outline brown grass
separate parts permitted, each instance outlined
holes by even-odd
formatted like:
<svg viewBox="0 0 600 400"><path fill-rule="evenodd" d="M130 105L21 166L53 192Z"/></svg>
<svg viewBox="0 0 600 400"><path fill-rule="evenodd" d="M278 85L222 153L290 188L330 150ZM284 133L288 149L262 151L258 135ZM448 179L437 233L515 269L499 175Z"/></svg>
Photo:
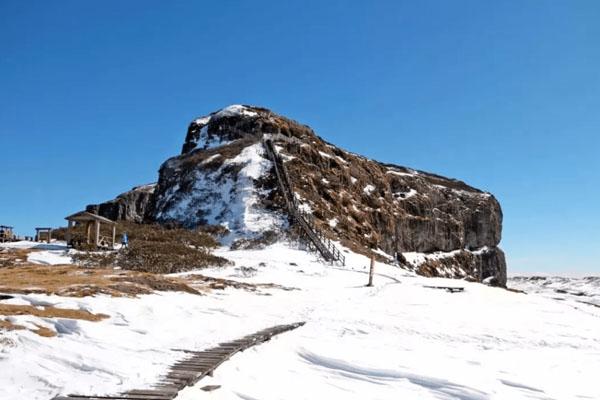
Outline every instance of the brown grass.
<svg viewBox="0 0 600 400"><path fill-rule="evenodd" d="M0 268L3 268L15 265L26 263L28 255L31 251L30 249L13 249L7 248L9 249L4 249L0 250Z"/></svg>
<svg viewBox="0 0 600 400"><path fill-rule="evenodd" d="M171 273L204 268L210 266L225 266L229 260L212 255L210 251L219 244L211 235L201 231L184 229L174 226L164 226L153 224L120 223L119 231L127 231L129 238L129 248L118 252L104 253L89 252L76 254L73 258L77 264L90 267L112 267L116 266L128 270L167 274Z"/></svg>
<svg viewBox="0 0 600 400"><path fill-rule="evenodd" d="M283 286L271 283L248 283L227 279L210 277L200 274L191 274L184 277L192 286L206 288L216 290L223 290L227 288L232 288L244 290L252 292L256 292L260 289L278 289L287 291L298 290L297 288Z"/></svg>
<svg viewBox="0 0 600 400"><path fill-rule="evenodd" d="M99 294L106 294L119 297L126 296L130 297L142 294L147 294L157 291L181 291L193 294L201 294L199 290L193 288L183 279L166 277L154 274L110 269L87 269L69 265L57 266L25 265L0 269L0 292L7 293L37 293L79 297L89 296ZM36 307L28 305L21 305L5 304L0 302L0 316L10 316L29 315L46 318L65 318L89 321L99 321L109 317L103 314L94 314L84 310L68 309L52 307ZM0 318L0 330L23 330L28 328ZM37 329L29 329L42 337L51 337L56 336L56 332L45 327L36 325Z"/></svg>
<svg viewBox="0 0 600 400"><path fill-rule="evenodd" d="M32 331L40 336L45 337L52 337L56 336L56 332L48 328L40 326L36 324L34 325L38 328Z"/></svg>
<svg viewBox="0 0 600 400"><path fill-rule="evenodd" d="M28 315L47 318L62 318L75 319L95 322L108 318L108 315L102 314L93 314L86 310L56 308L51 306L38 308L30 305L24 305L4 304L0 303L0 315L10 316L15 315Z"/></svg>
<svg viewBox="0 0 600 400"><path fill-rule="evenodd" d="M27 265L0 269L0 291L7 293L36 293L78 297L90 296L98 294L105 294L118 297L126 296L128 297L151 293L157 290L162 291L181 291L196 294L201 294L189 286L182 279L167 277L147 273L128 271L121 271L108 268L81 268L71 265L55 266Z"/></svg>
<svg viewBox="0 0 600 400"><path fill-rule="evenodd" d="M86 310L67 309L52 307L42 307L40 308L29 305L22 305L4 304L0 303L0 315L9 316L15 316L28 315L47 318L62 318L75 319L96 322L108 318L108 315L102 314L93 314ZM56 332L48 328L35 324L36 328L29 330L43 337L52 337L56 336ZM24 330L28 328L21 325L15 324L7 320L0 319L0 330Z"/></svg>
<svg viewBox="0 0 600 400"><path fill-rule="evenodd" d="M0 331L5 330L9 331L16 330L26 330L27 328L21 325L15 324L7 320L0 319ZM56 336L56 332L48 328L37 325L34 325L38 328L34 329L31 329L31 331L43 337L52 337ZM14 345L14 343L0 340L0 345L7 344Z"/></svg>
<svg viewBox="0 0 600 400"><path fill-rule="evenodd" d="M0 319L0 330L6 330L10 331L15 330L22 330L26 329L25 327L20 325L14 324L8 320Z"/></svg>

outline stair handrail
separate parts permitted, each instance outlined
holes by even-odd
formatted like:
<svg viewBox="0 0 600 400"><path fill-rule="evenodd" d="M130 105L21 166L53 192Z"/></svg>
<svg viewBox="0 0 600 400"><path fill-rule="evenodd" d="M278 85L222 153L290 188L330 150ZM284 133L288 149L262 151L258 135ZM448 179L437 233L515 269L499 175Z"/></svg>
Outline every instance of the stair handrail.
<svg viewBox="0 0 600 400"><path fill-rule="evenodd" d="M335 246L316 226L314 220L314 216L299 209L298 201L293 190L293 184L281 157L277 152L271 138L264 138L263 144L273 162L276 175L288 209L295 220L299 222L306 234L325 259L332 262L337 261L345 266L345 258Z"/></svg>

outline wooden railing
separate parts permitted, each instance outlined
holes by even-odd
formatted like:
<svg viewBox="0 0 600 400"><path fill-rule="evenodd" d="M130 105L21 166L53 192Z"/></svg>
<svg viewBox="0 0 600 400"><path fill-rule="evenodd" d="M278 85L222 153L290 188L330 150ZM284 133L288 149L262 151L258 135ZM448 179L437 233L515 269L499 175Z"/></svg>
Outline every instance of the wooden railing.
<svg viewBox="0 0 600 400"><path fill-rule="evenodd" d="M283 161L275 148L271 139L264 139L263 143L269 157L273 163L279 186L283 195L286 205L290 214L301 229L305 236L315 247L326 261L332 262L338 262L342 265L345 265L345 257L333 243L330 239L325 236L317 227L313 216L312 215L300 210L298 202L293 189L293 183L283 162Z"/></svg>

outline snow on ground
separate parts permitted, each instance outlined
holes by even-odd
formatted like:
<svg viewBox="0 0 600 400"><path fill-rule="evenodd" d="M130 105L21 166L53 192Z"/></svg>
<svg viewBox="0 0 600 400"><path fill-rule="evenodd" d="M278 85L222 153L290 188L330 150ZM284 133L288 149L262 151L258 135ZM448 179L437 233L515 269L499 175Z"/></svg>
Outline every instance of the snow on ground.
<svg viewBox="0 0 600 400"><path fill-rule="evenodd" d="M37 252L33 252L29 254L27 260L32 263L36 264L51 265L57 265L72 264L72 259L69 254L69 250L63 249L65 250L45 250Z"/></svg>
<svg viewBox="0 0 600 400"><path fill-rule="evenodd" d="M70 264L72 261L71 255L74 251L69 249L64 241L53 241L49 244L47 243L28 241L17 241L19 242L0 243L0 248L24 249L31 250L31 251L28 255L27 261L34 264L51 265Z"/></svg>
<svg viewBox="0 0 600 400"><path fill-rule="evenodd" d="M179 293L165 293L142 296L138 299L109 298L105 296L77 299L37 295L18 296L10 301L85 309L111 315L110 319L99 322L42 320L34 317L14 317L17 322L53 324L60 333L56 338L41 338L30 332L16 331L2 334L15 344L0 346L0 399L47 399L58 393L98 394L116 392L151 384L181 354L171 348L202 349L278 324L306 321L306 325L233 357L216 370L215 375L182 392L178 399L392 399L599 399L597 372L600 368L600 308L584 305L576 309L563 302L535 294L522 294L462 281L422 278L392 266L377 263L374 287L366 288L369 259L348 252L346 268L319 263L314 255L278 244L263 250L217 251L235 262L236 266L203 270L203 274L248 282L272 282L299 290L262 289L260 294L228 288L202 297ZM427 285L463 286L465 291L457 294L423 287ZM199 388L213 383L222 387L208 394Z"/></svg>
<svg viewBox="0 0 600 400"><path fill-rule="evenodd" d="M516 289L523 290L529 293L534 293L559 301L563 301L571 305L578 306L582 304L588 303L596 305L600 308L600 276L590 276L577 278L554 276L514 276L509 278L508 282L508 286Z"/></svg>
<svg viewBox="0 0 600 400"><path fill-rule="evenodd" d="M28 254L27 262L28 261L35 264L50 265L58 265L71 264L72 260L71 255L76 251L68 248L65 242L54 242L49 245L43 245L38 243L38 246L33 246L32 249L42 249L39 251L34 251Z"/></svg>
<svg viewBox="0 0 600 400"><path fill-rule="evenodd" d="M55 250L64 250L66 247L66 243L63 241L54 241L49 244L40 242L28 241L17 241L19 242L14 242L0 243L0 248L25 249Z"/></svg>
<svg viewBox="0 0 600 400"><path fill-rule="evenodd" d="M0 248L25 249L32 250L28 255L27 261L31 263L38 264L49 265L70 264L72 261L69 250L64 241L54 241L49 244L45 243L29 241L18 241L20 242L0 243Z"/></svg>

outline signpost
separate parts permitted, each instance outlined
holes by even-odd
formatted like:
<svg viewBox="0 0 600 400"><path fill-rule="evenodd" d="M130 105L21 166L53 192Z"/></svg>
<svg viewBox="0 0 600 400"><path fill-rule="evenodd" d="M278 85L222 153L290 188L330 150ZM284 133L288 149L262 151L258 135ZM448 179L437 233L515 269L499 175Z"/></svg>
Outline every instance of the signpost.
<svg viewBox="0 0 600 400"><path fill-rule="evenodd" d="M367 287L372 287L373 285L373 278L375 266L375 262L374 255L371 255L371 261L370 265L369 278L368 282Z"/></svg>

